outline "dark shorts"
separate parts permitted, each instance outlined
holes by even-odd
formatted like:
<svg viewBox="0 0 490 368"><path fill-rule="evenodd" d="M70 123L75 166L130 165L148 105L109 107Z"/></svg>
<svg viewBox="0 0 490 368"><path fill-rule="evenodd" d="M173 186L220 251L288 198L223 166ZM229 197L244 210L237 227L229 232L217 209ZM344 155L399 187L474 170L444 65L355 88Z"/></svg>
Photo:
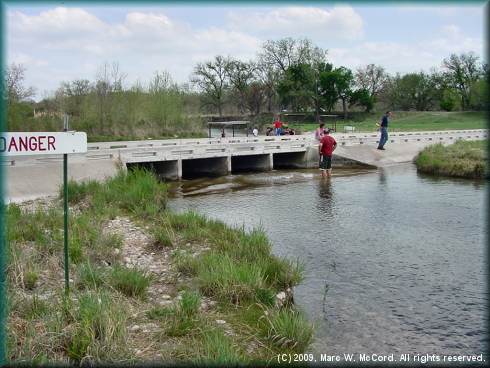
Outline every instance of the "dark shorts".
<svg viewBox="0 0 490 368"><path fill-rule="evenodd" d="M322 170L328 170L332 169L332 156L320 156L319 163L319 169Z"/></svg>

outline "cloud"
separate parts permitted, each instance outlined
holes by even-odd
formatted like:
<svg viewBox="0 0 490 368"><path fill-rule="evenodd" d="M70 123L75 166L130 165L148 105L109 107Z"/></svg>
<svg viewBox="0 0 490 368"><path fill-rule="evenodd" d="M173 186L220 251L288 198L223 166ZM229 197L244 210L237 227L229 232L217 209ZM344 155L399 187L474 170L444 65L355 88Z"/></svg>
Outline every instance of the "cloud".
<svg viewBox="0 0 490 368"><path fill-rule="evenodd" d="M445 20L445 24L435 32L429 34L423 33L423 42L414 42L422 33L411 29L396 28L396 21L390 33L404 35L403 42L378 42L386 38L384 34L374 34L377 28L363 19L352 7L339 5L327 10L312 6L298 7L289 6L266 10L259 7L239 9L235 7L233 11L217 13L226 14L225 19L219 15L215 20L213 7L205 8L190 14L188 10L180 16L170 16L165 7L143 13L142 8L125 10L125 15L116 19L99 17L82 8L57 7L31 16L26 15L19 11L8 10L8 62L22 62L27 66L26 79L40 89L56 89L61 81L70 81L76 78L93 79L95 69L105 62L119 62L121 69L128 72L128 84L140 77L143 82L148 81L155 71L168 71L177 83L187 82L189 75L198 62L210 60L217 55L228 55L243 61L254 59L263 42L271 39L308 37L317 45L328 50L327 60L336 66L345 66L353 70L359 66L373 63L383 66L391 73L417 71L440 65L443 59L453 53L474 51L481 55L485 42L481 38L468 36L463 30L469 32L465 24L474 19L476 15L468 16L463 23L457 18ZM365 27L370 33L370 42L365 42ZM208 20L204 27L196 17ZM420 14L413 13L419 20Z"/></svg>
<svg viewBox="0 0 490 368"><path fill-rule="evenodd" d="M267 38L276 37L284 37L284 35L295 36L304 34L319 33L323 38L330 39L354 41L364 38L364 22L360 16L356 13L352 7L346 5L344 6L336 6L330 12L316 7L286 7L273 10L267 13L262 12L230 11L227 17L226 26L230 29L246 31L255 34L268 35Z"/></svg>
<svg viewBox="0 0 490 368"><path fill-rule="evenodd" d="M428 52L422 52L415 46L393 42L367 42L359 46L349 49L333 48L329 50L328 60L336 67L343 65L354 71L358 67L362 65L375 64L384 67L386 71L393 75L399 72L402 74L421 71L422 69L428 72L430 68L439 66L442 60L439 55Z"/></svg>
<svg viewBox="0 0 490 368"><path fill-rule="evenodd" d="M483 54L483 49L485 42L483 39L473 38L467 36L462 32L461 28L454 24L446 25L441 27L437 37L420 43L420 47L424 49L447 54L447 56L452 53L457 53L473 51L477 52L479 54Z"/></svg>

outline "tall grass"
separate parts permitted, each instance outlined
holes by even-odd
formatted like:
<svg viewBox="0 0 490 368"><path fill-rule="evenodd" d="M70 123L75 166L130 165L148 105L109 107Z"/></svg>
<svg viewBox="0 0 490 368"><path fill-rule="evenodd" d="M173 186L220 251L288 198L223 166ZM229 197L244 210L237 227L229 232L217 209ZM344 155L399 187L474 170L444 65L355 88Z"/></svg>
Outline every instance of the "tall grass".
<svg viewBox="0 0 490 368"><path fill-rule="evenodd" d="M482 141L467 141L459 140L452 145L446 147L441 143L429 146L422 150L415 159L415 163L418 171L437 175L470 178L483 178L488 171L487 162L487 150L488 140Z"/></svg>
<svg viewBox="0 0 490 368"><path fill-rule="evenodd" d="M142 169L131 172L122 172L101 182L70 182L69 252L70 290L67 296L64 289L63 234L63 211L59 201L48 208L40 207L29 210L11 203L6 212L8 219L8 272L9 288L8 355L9 363L72 364L88 361L92 364L106 362L130 364L158 356L166 360L201 365L238 365L254 360L269 360L272 353L303 351L311 339L311 331L307 322L293 313L290 319L273 315L277 293L302 281L302 267L285 258L279 258L271 254L271 244L261 229L246 232L243 228L232 229L224 224L194 212L174 213L166 209L166 185L159 182L153 173ZM139 223L149 236L145 251L155 255L164 252L171 262L170 268L159 274L136 265L127 266L122 261L121 251L125 240L106 226L118 215ZM158 288L171 288L174 299L168 306L158 304ZM224 327L216 327L216 319L226 320ZM147 330L137 326L150 323L154 326ZM286 305L283 310L294 311L294 305Z"/></svg>

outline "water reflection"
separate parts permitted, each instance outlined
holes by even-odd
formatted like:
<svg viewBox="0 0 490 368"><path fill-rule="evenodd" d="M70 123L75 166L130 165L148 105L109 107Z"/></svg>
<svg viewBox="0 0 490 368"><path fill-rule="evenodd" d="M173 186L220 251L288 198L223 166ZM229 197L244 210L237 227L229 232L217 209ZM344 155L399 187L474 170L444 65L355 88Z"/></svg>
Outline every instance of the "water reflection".
<svg viewBox="0 0 490 368"><path fill-rule="evenodd" d="M317 170L281 171L207 179L172 184L170 208L193 209L231 224L248 228L262 226L273 243L273 251L280 256L288 255L306 262L306 281L295 289L295 301L315 320L322 321L313 351L319 354L415 354L478 355L487 352L486 311L488 296L485 287L488 266L484 245L487 232L484 220L485 184L469 180L433 178L418 174L412 165L400 165L376 170L336 170L331 180L322 180ZM330 287L325 299L325 284Z"/></svg>
<svg viewBox="0 0 490 368"><path fill-rule="evenodd" d="M320 212L324 214L326 222L324 226L328 226L330 221L334 218L334 212L335 204L333 192L332 183L331 184L332 179L322 179L319 184L317 188L318 188L318 195L319 199L317 202L317 206Z"/></svg>

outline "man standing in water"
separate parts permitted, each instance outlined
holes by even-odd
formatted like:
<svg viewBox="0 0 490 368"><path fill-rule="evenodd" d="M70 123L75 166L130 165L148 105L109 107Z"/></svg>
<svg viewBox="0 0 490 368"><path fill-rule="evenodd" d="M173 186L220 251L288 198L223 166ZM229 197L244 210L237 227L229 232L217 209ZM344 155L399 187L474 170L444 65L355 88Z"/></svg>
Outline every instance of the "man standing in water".
<svg viewBox="0 0 490 368"><path fill-rule="evenodd" d="M388 130L387 132L388 124L388 119L391 114L391 111L387 111L385 115L382 117L380 127L381 135L379 143L377 149L381 150L385 150L384 146L388 139Z"/></svg>
<svg viewBox="0 0 490 368"><path fill-rule="evenodd" d="M319 169L322 170L322 179L331 178L332 162L333 151L337 148L337 143L334 138L330 136L330 129L328 128L324 130L324 135L321 139L318 148L320 157L319 164Z"/></svg>

